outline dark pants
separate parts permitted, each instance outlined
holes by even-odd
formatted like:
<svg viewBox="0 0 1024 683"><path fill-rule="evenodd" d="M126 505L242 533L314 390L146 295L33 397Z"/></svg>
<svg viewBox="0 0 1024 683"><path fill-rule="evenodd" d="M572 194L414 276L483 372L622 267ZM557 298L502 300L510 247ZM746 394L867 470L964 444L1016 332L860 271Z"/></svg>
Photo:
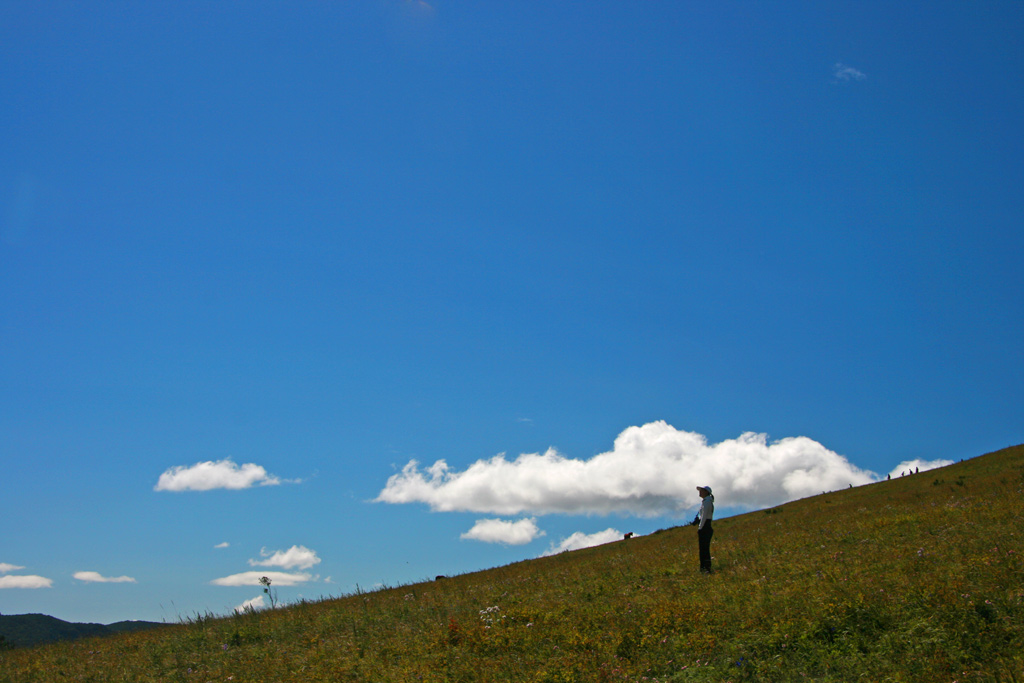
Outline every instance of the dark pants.
<svg viewBox="0 0 1024 683"><path fill-rule="evenodd" d="M704 524L704 525L698 532L700 564L701 571L706 572L711 572L711 559L710 546L713 534L713 530L710 520Z"/></svg>

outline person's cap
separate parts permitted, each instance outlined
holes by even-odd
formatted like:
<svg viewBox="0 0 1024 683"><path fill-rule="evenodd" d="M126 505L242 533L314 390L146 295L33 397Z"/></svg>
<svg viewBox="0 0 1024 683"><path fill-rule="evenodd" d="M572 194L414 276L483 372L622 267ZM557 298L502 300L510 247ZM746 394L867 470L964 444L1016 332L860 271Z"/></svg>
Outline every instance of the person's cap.
<svg viewBox="0 0 1024 683"><path fill-rule="evenodd" d="M708 494L712 494L712 491L711 487L707 486L697 486L696 488L699 490L703 490L707 492Z"/></svg>

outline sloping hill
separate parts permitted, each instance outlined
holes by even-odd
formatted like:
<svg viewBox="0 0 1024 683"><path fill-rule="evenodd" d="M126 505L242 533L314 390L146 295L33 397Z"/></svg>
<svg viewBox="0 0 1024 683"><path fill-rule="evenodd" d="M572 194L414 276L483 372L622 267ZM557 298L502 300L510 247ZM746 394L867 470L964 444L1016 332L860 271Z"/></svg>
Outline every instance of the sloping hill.
<svg viewBox="0 0 1024 683"><path fill-rule="evenodd" d="M104 625L96 624L71 623L50 616L39 614L26 614L24 615L0 615L0 634L6 642L17 647L28 646L54 641L84 637L109 635L110 631Z"/></svg>
<svg viewBox="0 0 1024 683"><path fill-rule="evenodd" d="M521 681L525 682L652 681L1024 681L1024 546L1020 503L1024 492L1024 448L1019 446L924 473L822 495L718 521L712 549L716 574L699 574L695 530L680 526L646 536L460 576L226 618L202 617L186 625L106 639L98 649L90 639L0 653L0 682L71 680L136 681Z"/></svg>
<svg viewBox="0 0 1024 683"><path fill-rule="evenodd" d="M110 636L114 634L148 629L165 625L152 622L128 621L107 625L66 622L51 616L39 614L27 614L23 615L0 615L0 636L7 645L18 647L27 647L45 643L88 637Z"/></svg>
<svg viewBox="0 0 1024 683"><path fill-rule="evenodd" d="M124 633L128 633L164 627L168 626L168 624L159 622L153 622L137 620L127 620L106 625L106 628L113 634Z"/></svg>

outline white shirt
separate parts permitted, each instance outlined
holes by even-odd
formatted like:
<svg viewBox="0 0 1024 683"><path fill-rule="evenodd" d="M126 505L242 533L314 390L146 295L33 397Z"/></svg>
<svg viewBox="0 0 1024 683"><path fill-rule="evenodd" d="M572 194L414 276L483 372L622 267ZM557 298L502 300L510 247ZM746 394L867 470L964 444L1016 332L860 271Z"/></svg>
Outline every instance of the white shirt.
<svg viewBox="0 0 1024 683"><path fill-rule="evenodd" d="M714 509L714 499L713 495L708 495L702 499L701 507L699 513L700 517L698 530L702 529L705 523L712 520Z"/></svg>

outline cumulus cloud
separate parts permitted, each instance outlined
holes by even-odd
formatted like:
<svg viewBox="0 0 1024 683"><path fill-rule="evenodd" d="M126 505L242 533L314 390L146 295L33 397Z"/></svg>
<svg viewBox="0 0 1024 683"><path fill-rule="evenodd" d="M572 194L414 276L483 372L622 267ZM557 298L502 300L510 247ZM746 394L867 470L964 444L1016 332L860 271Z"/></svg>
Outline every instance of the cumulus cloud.
<svg viewBox="0 0 1024 683"><path fill-rule="evenodd" d="M153 490L160 491L204 491L216 489L246 489L255 486L265 486L282 484L282 479L269 474L263 467L250 462L239 466L230 459L215 461L209 461L197 463L191 466L176 466L168 469L161 475Z"/></svg>
<svg viewBox="0 0 1024 683"><path fill-rule="evenodd" d="M543 553L541 557L553 555L566 551L575 550L600 545L622 539L623 533L614 528L610 528L590 535L580 532L576 532L558 543L552 542L548 550Z"/></svg>
<svg viewBox="0 0 1024 683"><path fill-rule="evenodd" d="M862 72L852 67L837 62L833 68L833 76L836 81L843 81L847 82L852 81L861 81L866 80L867 76Z"/></svg>
<svg viewBox="0 0 1024 683"><path fill-rule="evenodd" d="M210 581L211 585L224 586L255 586L260 585L260 578L265 577L270 579L273 586L293 586L310 581L313 577L307 573L290 573L280 572L250 571L236 574Z"/></svg>
<svg viewBox="0 0 1024 683"><path fill-rule="evenodd" d="M24 567L11 564L7 563L0 563L0 574L6 573L26 568Z"/></svg>
<svg viewBox="0 0 1024 683"><path fill-rule="evenodd" d="M942 459L930 461L919 459L914 459L899 463L889 474L894 477L906 472L913 472L917 470L921 472L942 467L953 464L953 460L948 460Z"/></svg>
<svg viewBox="0 0 1024 683"><path fill-rule="evenodd" d="M256 597L246 601L234 608L234 611L239 612L245 612L251 610L257 610L262 609L266 606L262 594Z"/></svg>
<svg viewBox="0 0 1024 683"><path fill-rule="evenodd" d="M262 560L255 560L251 559L247 562L252 566L280 567L286 569L308 569L321 562L315 551L302 546L294 545L286 551L278 550L269 554L264 547L259 554L266 559Z"/></svg>
<svg viewBox="0 0 1024 683"><path fill-rule="evenodd" d="M83 582L98 583L136 583L135 579L129 576L111 577L105 577L94 571L80 571L73 574L73 578Z"/></svg>
<svg viewBox="0 0 1024 683"><path fill-rule="evenodd" d="M569 458L550 448L546 453L524 454L510 461L503 454L475 462L463 471L455 471L443 459L424 469L413 459L398 473L390 477L375 501L389 503L424 503L436 511L463 511L504 515L528 514L628 514L647 517L680 512L697 506L696 485L712 485L719 506L755 509L875 480L875 473L857 468L845 458L808 437L790 437L769 443L766 434L747 433L711 446L703 435L679 430L662 421L627 428L615 439L612 450L586 460Z"/></svg>
<svg viewBox="0 0 1024 683"><path fill-rule="evenodd" d="M530 542L536 538L545 535L545 532L539 529L534 518L511 521L499 519L485 519L477 520L474 526L467 532L462 534L460 538L468 540L476 540L489 543L499 543L507 545L522 545Z"/></svg>
<svg viewBox="0 0 1024 683"><path fill-rule="evenodd" d="M31 589L46 588L52 587L52 580L38 575L5 575L0 577L0 589L11 588Z"/></svg>
<svg viewBox="0 0 1024 683"><path fill-rule="evenodd" d="M214 546L215 549L224 549L230 547L230 543L226 542L222 542Z"/></svg>

